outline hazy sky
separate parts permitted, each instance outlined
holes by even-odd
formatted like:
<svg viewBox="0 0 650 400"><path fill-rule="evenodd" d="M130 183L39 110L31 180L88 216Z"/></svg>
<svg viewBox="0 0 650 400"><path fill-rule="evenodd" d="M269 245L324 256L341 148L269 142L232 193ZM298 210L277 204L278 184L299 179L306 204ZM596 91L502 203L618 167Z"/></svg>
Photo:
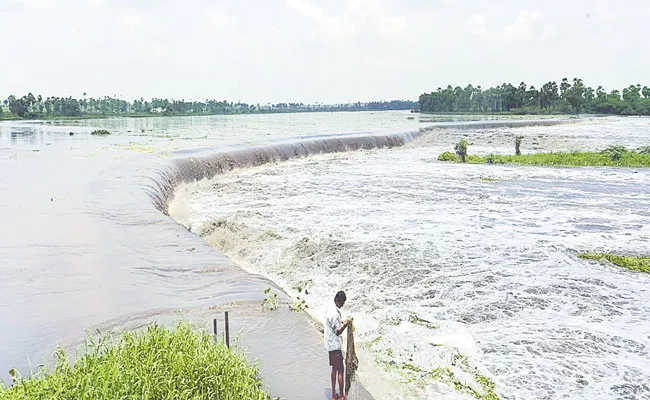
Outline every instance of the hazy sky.
<svg viewBox="0 0 650 400"><path fill-rule="evenodd" d="M540 85L546 81L579 76L589 85L603 84L609 90L633 83L650 84L650 0L641 0L323 0L184 0L0 0L0 96L34 94L80 97L84 91L90 96L116 95L122 98L171 97L189 99L213 98L249 102L343 102L401 98L416 99L420 93L448 84L490 86L506 82Z"/></svg>

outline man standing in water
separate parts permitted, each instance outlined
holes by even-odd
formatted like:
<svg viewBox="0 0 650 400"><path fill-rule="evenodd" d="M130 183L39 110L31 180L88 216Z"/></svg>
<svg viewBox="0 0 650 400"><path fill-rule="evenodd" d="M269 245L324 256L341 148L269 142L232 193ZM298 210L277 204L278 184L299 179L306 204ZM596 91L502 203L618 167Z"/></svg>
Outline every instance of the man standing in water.
<svg viewBox="0 0 650 400"><path fill-rule="evenodd" d="M329 353L329 362L332 367L331 377L332 393L332 400L345 400L344 383L344 368L342 350L342 341L341 334L349 324L348 320L341 320L341 314L340 309L345 304L346 296L343 291L339 291L335 296L334 301L328 308L324 323L324 344L326 349ZM340 395L336 396L336 382L338 376Z"/></svg>

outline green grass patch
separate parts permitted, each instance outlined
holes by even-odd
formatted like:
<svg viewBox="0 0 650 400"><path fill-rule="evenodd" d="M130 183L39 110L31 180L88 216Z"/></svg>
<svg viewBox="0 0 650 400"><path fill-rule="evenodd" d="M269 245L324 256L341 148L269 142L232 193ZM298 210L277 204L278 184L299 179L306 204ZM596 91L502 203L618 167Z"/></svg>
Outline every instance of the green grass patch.
<svg viewBox="0 0 650 400"><path fill-rule="evenodd" d="M498 178L494 177L484 176L486 177L480 177L481 182L482 181L489 182L501 182L502 180Z"/></svg>
<svg viewBox="0 0 650 400"><path fill-rule="evenodd" d="M103 129L100 129L92 131L91 135L94 135L103 136L112 134L108 131Z"/></svg>
<svg viewBox="0 0 650 400"><path fill-rule="evenodd" d="M467 163L474 164L508 164L529 165L552 166L600 166L623 167L640 167L645 168L650 167L650 154L633 151L627 151L619 153L610 153L604 151L600 152L567 152L526 154L518 155L499 155L477 156L473 155L467 156ZM461 162L460 157L450 152L440 154L438 161L442 161Z"/></svg>
<svg viewBox="0 0 650 400"><path fill-rule="evenodd" d="M650 273L650 256L622 256L605 253L578 253L579 258L590 260L606 260L618 266L634 271Z"/></svg>
<svg viewBox="0 0 650 400"><path fill-rule="evenodd" d="M269 399L269 395L265 393L256 366L249 365L243 355L233 352L221 342L215 343L211 335L195 329L188 323L182 322L174 331L155 325L139 332L124 332L116 341L105 335L96 340L90 337L86 341L84 354L72 367L62 348L56 351L56 367L51 372L44 367L29 378L23 378L12 369L14 383L10 389L0 387L0 400L31 399L177 399Z"/></svg>

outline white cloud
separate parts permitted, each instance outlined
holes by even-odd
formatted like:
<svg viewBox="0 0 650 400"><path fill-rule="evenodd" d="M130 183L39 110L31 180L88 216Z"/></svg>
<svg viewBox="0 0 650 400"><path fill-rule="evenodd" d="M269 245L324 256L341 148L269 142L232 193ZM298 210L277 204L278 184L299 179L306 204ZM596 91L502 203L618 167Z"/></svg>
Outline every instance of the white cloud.
<svg viewBox="0 0 650 400"><path fill-rule="evenodd" d="M559 34L557 30L553 24L546 24L543 29L542 32L542 38L547 39L552 39L558 37Z"/></svg>
<svg viewBox="0 0 650 400"><path fill-rule="evenodd" d="M124 13L117 18L117 22L119 26L125 30L129 30L130 31L138 29L143 24L143 20L139 16L132 14L128 13Z"/></svg>
<svg viewBox="0 0 650 400"><path fill-rule="evenodd" d="M286 0L286 4L290 7L300 11L306 16L315 21L328 37L337 37L342 38L350 35L354 30L352 26L349 22L338 17L333 17L326 15L323 9L313 4L307 0ZM353 6L357 8L366 3L356 1L358 2L353 2Z"/></svg>
<svg viewBox="0 0 650 400"><path fill-rule="evenodd" d="M239 99L246 102L367 100L398 97L414 99L424 90L470 82L487 87L516 79L536 85L565 76L581 76L587 83L600 84L611 90L637 82L648 86L647 72L650 67L650 54L638 50L639 38L650 37L650 24L646 24L649 0L567 0L563 3L519 0L517 10L497 2L489 6L479 0L456 1L324 0L288 0L257 2L254 14L247 3L234 0L194 0L195 8L171 0L0 0L0 24L8 31L21 31L4 42L3 57L17 61L3 64L0 75L0 96L30 92L56 96L87 92L93 96L120 93L129 98L155 97ZM542 52L555 55L541 63L530 62ZM41 72L43 59L51 60L51 71L46 75ZM617 18L607 23L614 10ZM604 53L618 55L602 59ZM582 46L574 47L578 37ZM603 67L593 69L594 62ZM213 79L223 75L230 79ZM219 51L204 51L216 47Z"/></svg>
<svg viewBox="0 0 650 400"><path fill-rule="evenodd" d="M512 24L505 27L505 37L512 39L528 39L532 37L534 32L539 26L544 17L542 12L534 11L522 10L517 16Z"/></svg>
<svg viewBox="0 0 650 400"><path fill-rule="evenodd" d="M593 16L606 22L612 22L616 21L618 17L616 13L612 10L607 0L592 0L592 4L591 9L589 14Z"/></svg>
<svg viewBox="0 0 650 400"><path fill-rule="evenodd" d="M150 55L151 55L152 58L157 59L166 57L170 54L170 50L168 46L164 43L156 43L158 44L154 45Z"/></svg>
<svg viewBox="0 0 650 400"><path fill-rule="evenodd" d="M396 17L389 17L381 16L376 19L376 28L378 33L383 36L388 37L402 37L407 36L408 32L408 23L406 17L402 16Z"/></svg>
<svg viewBox="0 0 650 400"><path fill-rule="evenodd" d="M26 5L32 7L42 9L46 9L55 7L58 3L60 1L56 0L14 0L18 3Z"/></svg>
<svg viewBox="0 0 650 400"><path fill-rule="evenodd" d="M207 16L210 22L213 27L220 29L231 29L236 28L239 22L239 16L235 15L231 15L219 8L213 7L208 10Z"/></svg>
<svg viewBox="0 0 650 400"><path fill-rule="evenodd" d="M467 24L468 28L471 34L478 36L485 39L489 36L487 29L485 21L485 17L482 15L473 15L468 19Z"/></svg>

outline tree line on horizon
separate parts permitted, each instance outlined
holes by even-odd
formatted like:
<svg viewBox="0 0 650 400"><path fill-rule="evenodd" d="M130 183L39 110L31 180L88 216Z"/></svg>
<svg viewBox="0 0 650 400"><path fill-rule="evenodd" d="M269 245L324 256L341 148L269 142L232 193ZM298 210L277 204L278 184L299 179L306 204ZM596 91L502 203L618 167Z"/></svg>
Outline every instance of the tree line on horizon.
<svg viewBox="0 0 650 400"><path fill-rule="evenodd" d="M626 87L622 91L614 90L607 92L601 85L594 89L585 85L582 79L574 78L572 83L566 77L558 84L553 81L545 83L538 89L523 82L517 86L507 83L487 89L469 84L465 88L448 86L444 89L439 88L434 92L421 94L419 98L419 111L424 112L440 113L455 112L497 113L505 112L525 114L584 113L627 115L650 115L650 88L639 84Z"/></svg>
<svg viewBox="0 0 650 400"><path fill-rule="evenodd" d="M85 92L82 99L67 97L44 97L29 93L21 97L11 96L2 101L3 107L15 117L27 119L52 118L62 117L152 115L207 115L230 114L265 113L303 112L326 111L364 111L407 110L417 108L417 102L405 100L379 101L363 103L359 102L346 104L306 104L302 103L250 104L235 102L213 100L197 101L173 100L154 98L149 101L140 98L130 102L125 100L107 96L100 98L87 98ZM0 105L0 119L4 108Z"/></svg>

